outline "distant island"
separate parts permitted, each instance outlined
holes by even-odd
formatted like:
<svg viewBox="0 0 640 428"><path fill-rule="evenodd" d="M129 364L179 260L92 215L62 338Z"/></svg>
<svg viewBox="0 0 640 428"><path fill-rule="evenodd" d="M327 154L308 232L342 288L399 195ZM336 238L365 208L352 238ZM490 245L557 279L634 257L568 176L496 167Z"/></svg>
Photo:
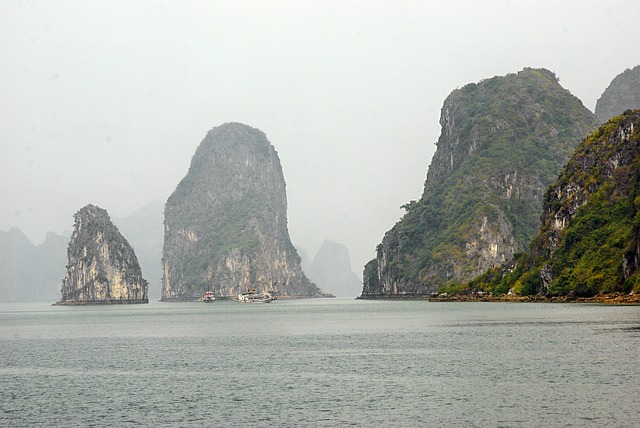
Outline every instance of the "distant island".
<svg viewBox="0 0 640 428"><path fill-rule="evenodd" d="M616 76L605 90L597 101L595 109L595 114L600 123L605 123L612 117L619 115L629 109L636 109L640 108L640 64L631 69L628 69Z"/></svg>
<svg viewBox="0 0 640 428"><path fill-rule="evenodd" d="M360 278L352 270L348 248L342 244L328 239L326 239L311 262L306 266L305 271L311 280L320 286L324 290L338 297L356 297L360 293L362 286Z"/></svg>

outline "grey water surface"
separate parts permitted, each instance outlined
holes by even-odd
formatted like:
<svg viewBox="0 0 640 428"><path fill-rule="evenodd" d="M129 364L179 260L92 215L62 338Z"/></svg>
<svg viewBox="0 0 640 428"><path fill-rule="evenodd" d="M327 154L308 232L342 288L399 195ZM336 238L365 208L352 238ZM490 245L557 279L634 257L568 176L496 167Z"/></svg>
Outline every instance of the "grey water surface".
<svg viewBox="0 0 640 428"><path fill-rule="evenodd" d="M640 307L581 304L436 303L421 301L363 301L323 299L279 301L269 304L241 304L229 301L110 306L53 307L48 304L0 304L0 426L177 426L295 427L314 426L406 427L423 426L513 427L608 426L640 426Z"/></svg>

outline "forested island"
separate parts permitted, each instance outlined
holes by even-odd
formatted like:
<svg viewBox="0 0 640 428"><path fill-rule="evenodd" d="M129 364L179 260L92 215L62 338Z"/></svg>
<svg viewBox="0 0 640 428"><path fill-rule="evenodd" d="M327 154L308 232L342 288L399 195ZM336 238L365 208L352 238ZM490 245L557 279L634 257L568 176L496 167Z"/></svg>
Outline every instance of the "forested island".
<svg viewBox="0 0 640 428"><path fill-rule="evenodd" d="M427 177L421 199L405 204L406 214L385 236L377 249L377 257L365 266L361 299L427 299L437 301L569 301L618 303L639 303L640 286L637 272L639 256L640 160L638 110L628 110L597 128L598 119L567 91L560 87L554 74L544 69L525 69L519 73L490 79L455 90L444 103L441 118L442 132ZM639 69L635 67L615 79L602 97L601 105L613 105L612 95L622 91L618 86L628 87ZM626 94L619 106L633 104L633 94Z"/></svg>

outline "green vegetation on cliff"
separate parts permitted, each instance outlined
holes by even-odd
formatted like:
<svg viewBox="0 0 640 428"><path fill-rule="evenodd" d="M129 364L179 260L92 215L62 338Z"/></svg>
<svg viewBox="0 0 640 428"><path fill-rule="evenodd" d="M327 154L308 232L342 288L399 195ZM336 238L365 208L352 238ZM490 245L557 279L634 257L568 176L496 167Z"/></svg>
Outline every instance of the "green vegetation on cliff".
<svg viewBox="0 0 640 428"><path fill-rule="evenodd" d="M579 142L596 128L595 118L576 97L560 86L555 74L545 69L525 69L518 73L489 79L453 91L443 104L440 122L443 129L429 170L421 199L404 205L407 213L386 235L377 249L377 259L366 266L363 295L410 294L426 294L448 283L469 280L489 268L507 261L517 252L523 251L534 237L538 229L544 191L555 179Z"/></svg>
<svg viewBox="0 0 640 428"><path fill-rule="evenodd" d="M522 253L510 267L495 268L478 277L462 288L468 290L486 290L499 294L511 289L519 295L544 294L550 296L573 295L577 297L587 297L599 294L640 292L640 275L638 271L640 256L640 109L611 119L581 144L554 185L550 186L545 196L543 224L528 253Z"/></svg>
<svg viewBox="0 0 640 428"><path fill-rule="evenodd" d="M165 208L165 235L162 260L163 274L162 300L193 300L202 296L206 290L221 296L235 296L238 292L253 288L292 297L318 297L322 293L302 272L299 257L288 235L286 187L280 161L276 151L262 131L239 123L228 123L211 129L196 150L188 172L168 199Z"/></svg>

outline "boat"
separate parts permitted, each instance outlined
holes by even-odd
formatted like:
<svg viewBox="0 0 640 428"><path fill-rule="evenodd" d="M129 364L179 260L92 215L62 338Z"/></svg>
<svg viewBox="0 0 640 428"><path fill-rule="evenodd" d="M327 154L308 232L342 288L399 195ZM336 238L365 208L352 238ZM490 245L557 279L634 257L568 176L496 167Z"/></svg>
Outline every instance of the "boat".
<svg viewBox="0 0 640 428"><path fill-rule="evenodd" d="M203 302L206 302L211 303L209 302L214 302L216 299L213 292L211 291L206 291L202 299Z"/></svg>
<svg viewBox="0 0 640 428"><path fill-rule="evenodd" d="M243 303L269 303L276 299L268 292L256 293L254 288L249 288L246 292L242 292L238 293L236 301Z"/></svg>

